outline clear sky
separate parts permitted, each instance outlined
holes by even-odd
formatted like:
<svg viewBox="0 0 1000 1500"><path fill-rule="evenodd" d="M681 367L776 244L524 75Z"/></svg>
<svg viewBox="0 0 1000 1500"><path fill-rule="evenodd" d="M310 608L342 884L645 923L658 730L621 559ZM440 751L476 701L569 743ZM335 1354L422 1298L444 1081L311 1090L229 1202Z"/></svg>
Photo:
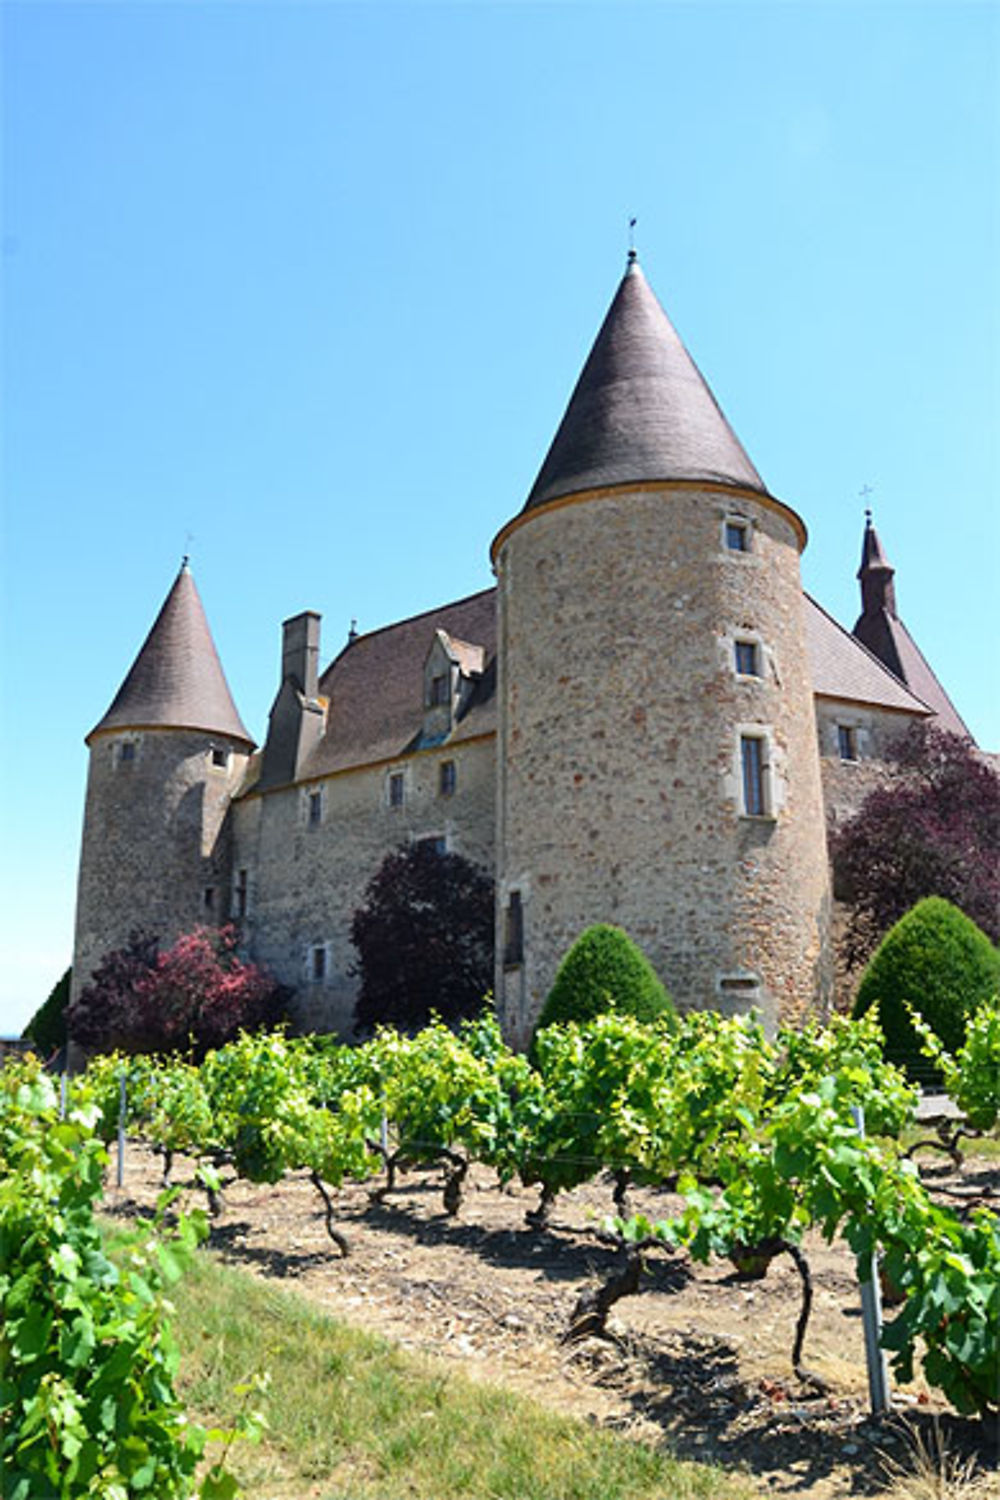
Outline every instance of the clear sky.
<svg viewBox="0 0 1000 1500"><path fill-rule="evenodd" d="M435 3L7 3L3 4L4 535L0 1032L20 1029L69 961L87 754L82 740L114 695L187 551L244 722L260 738L277 684L280 620L307 607L322 611L325 661L343 644L352 616L364 631L487 586L490 538L521 507L624 265L629 214L645 271L770 490L799 510L811 532L802 567L806 587L849 628L855 619L865 485L896 576L900 612L982 745L1000 748L996 667L997 419L1000 412L1000 9L995 4Z"/></svg>

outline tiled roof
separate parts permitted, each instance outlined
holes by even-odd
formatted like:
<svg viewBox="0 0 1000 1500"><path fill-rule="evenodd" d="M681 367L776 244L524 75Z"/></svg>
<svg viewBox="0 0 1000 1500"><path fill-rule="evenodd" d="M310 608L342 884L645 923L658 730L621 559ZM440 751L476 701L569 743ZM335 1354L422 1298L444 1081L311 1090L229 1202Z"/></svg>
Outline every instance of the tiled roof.
<svg viewBox="0 0 1000 1500"><path fill-rule="evenodd" d="M526 510L572 492L624 482L667 480L713 481L768 492L636 262L632 260L619 286L525 506Z"/></svg>
<svg viewBox="0 0 1000 1500"><path fill-rule="evenodd" d="M108 711L87 738L109 729L155 727L189 728L229 736L253 745L233 702L193 577L185 564L181 569L145 641Z"/></svg>
<svg viewBox="0 0 1000 1500"><path fill-rule="evenodd" d="M807 643L812 672L813 694L926 715L933 710L890 672L874 654L841 626L808 594L804 594Z"/></svg>
<svg viewBox="0 0 1000 1500"><path fill-rule="evenodd" d="M900 618L884 610L873 616L863 615L855 626L854 635L880 658L899 665L899 674L912 692L931 708L938 717L940 728L968 739L973 738L943 687Z"/></svg>
<svg viewBox="0 0 1000 1500"><path fill-rule="evenodd" d="M491 667L496 648L495 589L491 588L470 597L366 634L361 634L342 651L320 678L319 694L329 699L327 731L300 773L301 780L400 756L418 740L423 725L422 694L424 663L435 629L442 629L455 645L484 647L486 667L447 743L456 744L495 729L495 675Z"/></svg>

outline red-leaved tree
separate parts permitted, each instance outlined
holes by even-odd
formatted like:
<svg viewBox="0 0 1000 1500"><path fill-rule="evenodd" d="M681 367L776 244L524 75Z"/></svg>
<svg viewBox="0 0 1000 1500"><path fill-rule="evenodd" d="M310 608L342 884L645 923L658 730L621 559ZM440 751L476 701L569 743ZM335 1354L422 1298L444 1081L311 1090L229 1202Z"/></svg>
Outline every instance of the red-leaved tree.
<svg viewBox="0 0 1000 1500"><path fill-rule="evenodd" d="M832 853L837 891L850 906L845 957L853 965L865 959L888 930L923 897L939 896L953 902L996 942L1000 933L1000 780L991 765L963 738L921 723L914 726L888 750L899 774L892 784L872 792L834 840Z"/></svg>
<svg viewBox="0 0 1000 1500"><path fill-rule="evenodd" d="M355 1012L355 1029L363 1033L384 1022L412 1031L426 1024L434 1012L447 1022L477 1014L493 982L494 922L494 883L486 873L458 854L437 851L430 842L421 842L389 853L365 890L364 905L354 913L351 935L359 956L355 970L362 982Z"/></svg>
<svg viewBox="0 0 1000 1500"><path fill-rule="evenodd" d="M181 1053L196 1058L234 1038L241 1031L276 1024L284 1015L290 994L259 966L241 960L236 951L237 934L232 925L218 929L199 927L179 937L172 946L160 953L156 939L140 933L133 934L125 948L107 954L66 1015L71 1040L92 1051L158 1052Z"/></svg>

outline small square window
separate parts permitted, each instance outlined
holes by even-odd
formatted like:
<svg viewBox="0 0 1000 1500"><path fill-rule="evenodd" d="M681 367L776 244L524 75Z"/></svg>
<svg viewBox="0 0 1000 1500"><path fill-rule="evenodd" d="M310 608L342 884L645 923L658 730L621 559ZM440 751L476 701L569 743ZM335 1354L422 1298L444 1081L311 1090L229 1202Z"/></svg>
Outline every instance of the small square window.
<svg viewBox="0 0 1000 1500"><path fill-rule="evenodd" d="M837 731L838 751L840 759L844 761L854 761L858 760L857 731L853 726L837 725Z"/></svg>
<svg viewBox="0 0 1000 1500"><path fill-rule="evenodd" d="M762 737L754 735L743 735L740 742L743 803L744 815L765 817L768 812L766 790L766 769L765 756L766 742Z"/></svg>
<svg viewBox="0 0 1000 1500"><path fill-rule="evenodd" d="M440 764L439 773L439 792L441 796L450 796L454 794L456 787L456 765L454 761L445 761Z"/></svg>
<svg viewBox="0 0 1000 1500"><path fill-rule="evenodd" d="M404 773L394 773L389 776L388 783L388 794L389 806L393 808L403 807L404 801Z"/></svg>
<svg viewBox="0 0 1000 1500"><path fill-rule="evenodd" d="M311 955L311 977L314 982L320 982L325 979L327 971L327 951L325 945L317 945L312 948Z"/></svg>
<svg viewBox="0 0 1000 1500"><path fill-rule="evenodd" d="M749 522L736 518L726 520L724 529L725 545L728 550L738 552L748 552L750 548L750 527Z"/></svg>
<svg viewBox="0 0 1000 1500"><path fill-rule="evenodd" d="M430 706L439 706L447 704L449 695L449 680L446 674L434 676L431 680L430 689Z"/></svg>
<svg viewBox="0 0 1000 1500"><path fill-rule="evenodd" d="M758 644L752 641L739 640L735 641L735 668L738 675L749 676L760 676L760 656Z"/></svg>
<svg viewBox="0 0 1000 1500"><path fill-rule="evenodd" d="M229 757L229 753L226 749L213 747L211 751L211 763L213 767L225 769L228 765Z"/></svg>
<svg viewBox="0 0 1000 1500"><path fill-rule="evenodd" d="M136 756L136 745L134 741L125 741L120 744L118 754L119 763L131 762L135 760Z"/></svg>
<svg viewBox="0 0 1000 1500"><path fill-rule="evenodd" d="M239 869L234 890L234 897L235 917L240 918L247 916L248 904L248 873L246 869Z"/></svg>
<svg viewBox="0 0 1000 1500"><path fill-rule="evenodd" d="M308 794L308 823L310 827L314 827L319 826L322 821L322 793L317 790Z"/></svg>

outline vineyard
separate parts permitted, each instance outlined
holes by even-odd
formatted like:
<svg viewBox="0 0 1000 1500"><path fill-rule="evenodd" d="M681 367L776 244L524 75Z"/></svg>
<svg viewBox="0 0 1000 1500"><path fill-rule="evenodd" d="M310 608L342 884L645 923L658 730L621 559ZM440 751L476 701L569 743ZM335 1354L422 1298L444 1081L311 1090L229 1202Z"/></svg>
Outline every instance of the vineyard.
<svg viewBox="0 0 1000 1500"><path fill-rule="evenodd" d="M754 1022L691 1015L675 1030L610 1015L581 1026L552 1027L539 1035L531 1060L509 1052L487 1015L456 1032L434 1024L410 1039L388 1031L356 1049L278 1034L246 1036L195 1066L150 1058L100 1057L70 1086L65 1122L53 1124L51 1086L27 1069L5 1075L7 1104L44 1120L49 1148L61 1142L66 1172L92 1185L101 1141L113 1143L121 1126L157 1153L164 1186L175 1174L196 1185L225 1244L220 1210L253 1185L293 1184L301 1224L284 1217L279 1238L291 1247L307 1233L319 1210L330 1266L349 1276L356 1225L405 1208L416 1181L424 1194L439 1176L441 1223L458 1221L472 1184L496 1181L521 1219L521 1233L549 1244L562 1197L587 1193L594 1256L564 1255L560 1275L579 1274L579 1286L563 1290L566 1347L603 1333L614 1305L688 1265L733 1264L737 1284L753 1287L773 1260L794 1269L798 1294L787 1331L787 1390L799 1401L836 1400L836 1391L808 1363L813 1266L825 1246L848 1245L860 1279L869 1279L875 1256L899 1306L887 1315L883 1341L895 1380L909 1381L916 1370L960 1413L992 1422L997 1410L1000 1312L1000 1230L985 1189L952 1174L946 1192L928 1190L919 1163L962 1153L955 1128L908 1151L918 1094L882 1057L876 1023L868 1019L766 1039ZM1000 1086L1000 1007L980 1010L955 1058L927 1037L927 1046L970 1132L996 1131ZM23 1357L71 1360L57 1378L74 1389L101 1338L93 1332L70 1336L80 1321L65 1295L47 1324L15 1319L4 1336ZM21 1452L47 1457L63 1408L39 1407L47 1374L22 1388ZM180 1221L175 1248L160 1244L151 1262L161 1278L172 1275L201 1232L191 1218ZM97 1464L78 1401L62 1457ZM192 1462L186 1458L157 1482L156 1494L184 1493ZM4 1145L11 1160L26 1138L23 1120ZM148 1268L138 1275L154 1302L158 1292ZM169 1348L144 1352L170 1370ZM59 1494L113 1493L76 1487Z"/></svg>

